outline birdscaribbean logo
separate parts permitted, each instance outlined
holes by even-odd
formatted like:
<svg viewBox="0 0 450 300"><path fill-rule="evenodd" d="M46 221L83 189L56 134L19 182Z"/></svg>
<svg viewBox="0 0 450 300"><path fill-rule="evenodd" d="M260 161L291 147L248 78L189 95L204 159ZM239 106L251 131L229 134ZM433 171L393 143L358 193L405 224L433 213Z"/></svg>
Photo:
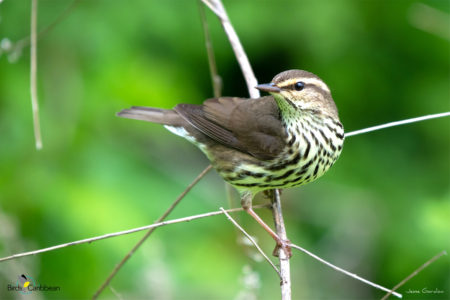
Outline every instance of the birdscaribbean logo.
<svg viewBox="0 0 450 300"><path fill-rule="evenodd" d="M8 284L8 291L13 292L18 292L23 295L30 294L34 292L51 291L60 291L60 287L58 286L51 286L38 284L34 278L29 275L22 274L18 276L18 277L15 285L11 284Z"/></svg>

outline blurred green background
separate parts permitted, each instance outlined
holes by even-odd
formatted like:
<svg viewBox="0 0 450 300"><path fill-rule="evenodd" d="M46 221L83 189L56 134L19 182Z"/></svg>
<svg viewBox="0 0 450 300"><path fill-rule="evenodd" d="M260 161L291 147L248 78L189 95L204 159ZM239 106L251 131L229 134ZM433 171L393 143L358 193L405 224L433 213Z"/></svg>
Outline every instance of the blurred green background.
<svg viewBox="0 0 450 300"><path fill-rule="evenodd" d="M7 52L8 40L14 43L29 34L30 1L4 0L0 5L0 39L4 49L0 59L0 257L153 223L208 163L204 156L192 145L157 125L114 117L116 112L133 104L169 108L180 102L199 103L213 95L197 1L112 1L103 0L81 1L67 18L38 42L38 86L44 149L35 151L29 87L29 47L20 52ZM328 83L347 131L412 117L448 111L450 102L450 6L448 1L274 1L225 1L225 6L260 82L267 82L280 71L296 68L314 72ZM284 214L290 240L339 266L386 287L392 287L438 252L450 249L450 118L444 118L347 138L342 156L329 173L315 183L282 192ZM255 250L239 241L241 237L223 215L160 228L131 259L112 282L112 287L126 299L279 299L279 279L267 263L259 260ZM144 233L139 233L0 263L0 299L22 299L18 294L7 291L7 284L14 284L21 273L33 276L39 283L62 287L60 292L45 292L28 295L30 299L82 299L91 297L113 268ZM291 262L293 299L379 299L385 294L337 272L299 252L294 252ZM399 289L406 299L448 299L450 295L450 260L446 255ZM220 76L224 85L223 95L248 96L246 86L229 43L216 17L207 11ZM228 207L223 181L212 171L188 195L169 218L178 218ZM66 0L40 0L39 5L39 28L43 28L57 18L72 1ZM275 243L246 214L234 214L247 231L256 236L266 252L270 254ZM102 294L101 299L118 299L109 288ZM259 210L264 219L271 223L269 210ZM444 291L439 294L422 293L424 289ZM255 203L266 202L261 196ZM235 198L232 206L240 206Z"/></svg>

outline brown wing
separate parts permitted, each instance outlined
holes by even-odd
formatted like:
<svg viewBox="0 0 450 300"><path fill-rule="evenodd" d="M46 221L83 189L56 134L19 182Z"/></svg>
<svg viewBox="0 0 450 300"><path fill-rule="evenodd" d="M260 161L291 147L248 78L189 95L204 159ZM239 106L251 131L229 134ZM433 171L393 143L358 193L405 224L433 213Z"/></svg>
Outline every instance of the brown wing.
<svg viewBox="0 0 450 300"><path fill-rule="evenodd" d="M203 106L184 104L177 105L174 110L176 111L199 131L216 141L224 145L252 155L259 159L267 160L275 158L282 150L285 145L285 138L286 134L281 122L278 108L272 96L255 99L231 98L218 98L210 99L204 102Z"/></svg>

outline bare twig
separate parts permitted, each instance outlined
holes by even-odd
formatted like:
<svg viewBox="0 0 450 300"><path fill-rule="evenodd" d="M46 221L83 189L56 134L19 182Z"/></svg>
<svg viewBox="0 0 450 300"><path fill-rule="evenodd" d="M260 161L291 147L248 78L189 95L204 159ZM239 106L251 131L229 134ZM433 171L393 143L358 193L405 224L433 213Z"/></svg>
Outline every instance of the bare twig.
<svg viewBox="0 0 450 300"><path fill-rule="evenodd" d="M257 85L257 81L250 64L248 59L237 35L230 21L223 5L220 0L202 0L219 18L232 47L246 81L250 97L252 98L256 98L260 97L260 92L254 87Z"/></svg>
<svg viewBox="0 0 450 300"><path fill-rule="evenodd" d="M291 247L299 250L303 252L317 260L322 263L336 270L349 276L365 283L379 289L384 291L389 292L390 290L377 284L371 282L355 274L349 272L330 263L330 262L326 261L318 256L301 247L294 244L290 244ZM398 293L394 292L392 293L399 298L402 298L402 295Z"/></svg>
<svg viewBox="0 0 450 300"><path fill-rule="evenodd" d="M412 273L395 286L392 290L387 293L381 300L386 300L391 294L395 293L394 291L396 290L408 281L415 276L421 271L427 267L442 256L447 254L446 251L442 251L426 262Z"/></svg>
<svg viewBox="0 0 450 300"><path fill-rule="evenodd" d="M345 133L345 137L348 137L362 134L382 129L392 127L408 124L422 121L431 119L444 117L449 116L450 116L450 112L443 112L445 113L440 113L423 116L404 120L391 122L389 123L384 124L363 129L358 130Z"/></svg>
<svg viewBox="0 0 450 300"><path fill-rule="evenodd" d="M37 92L37 13L38 5L37 0L32 0L31 17L31 46L30 53L31 57L30 68L30 88L32 108L33 119L35 140L36 149L38 150L42 149L42 142L40 125L39 116L39 108Z"/></svg>
<svg viewBox="0 0 450 300"><path fill-rule="evenodd" d="M221 78L218 73L217 68L216 62L208 26L203 5L200 0L198 0L200 15L204 32L205 41L205 45L207 52L208 59L211 78L214 96L217 98L221 96L222 82Z"/></svg>
<svg viewBox="0 0 450 300"><path fill-rule="evenodd" d="M281 300L287 300L291 299L291 288L290 269L290 265L289 258L283 247L279 247L278 254L280 264L281 282L280 280L281 294ZM272 211L277 234L279 238L283 240L287 240L287 236L282 213L280 197L280 193L278 189L274 189L272 195L273 193L272 206Z"/></svg>
<svg viewBox="0 0 450 300"><path fill-rule="evenodd" d="M141 227L131 229L102 235L62 244L57 245L37 250L15 254L7 257L0 258L0 263L5 261L28 256L49 252L63 248L82 244L95 242L106 239L120 236L138 232L150 229L154 229L159 227L185 222L189 222L195 220L209 217L219 215L223 213L222 211L215 211L196 215L155 223ZM229 213L243 211L242 207L225 210ZM270 205L266 204L264 205L257 205L253 208L260 208L269 207Z"/></svg>
<svg viewBox="0 0 450 300"><path fill-rule="evenodd" d="M228 212L221 207L220 208L220 209L230 222L231 221L234 225L234 226L238 228L250 241L250 242L254 244L254 245L257 249L273 268L278 274L280 277L281 279L281 275L279 270L267 256L259 246L252 236L247 233L231 216L227 213Z"/></svg>
<svg viewBox="0 0 450 300"><path fill-rule="evenodd" d="M107 286L121 268L126 262L134 253L147 239L154 231L157 227L151 228L127 254L112 271L105 281L96 292L93 297L95 300L100 294ZM207 166L194 180L179 196L172 204L163 214L156 222L161 222L168 216L184 197L192 188L194 186L212 169L211 165Z"/></svg>

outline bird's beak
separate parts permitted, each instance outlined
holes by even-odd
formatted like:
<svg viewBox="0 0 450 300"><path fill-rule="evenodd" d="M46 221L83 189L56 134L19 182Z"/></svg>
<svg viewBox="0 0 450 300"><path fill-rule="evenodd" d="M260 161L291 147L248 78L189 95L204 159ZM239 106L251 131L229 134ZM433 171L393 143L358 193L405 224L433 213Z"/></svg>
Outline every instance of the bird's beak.
<svg viewBox="0 0 450 300"><path fill-rule="evenodd" d="M260 84L255 87L257 89L261 91L263 91L271 93L278 93L282 90L273 83L268 83L270 84Z"/></svg>

